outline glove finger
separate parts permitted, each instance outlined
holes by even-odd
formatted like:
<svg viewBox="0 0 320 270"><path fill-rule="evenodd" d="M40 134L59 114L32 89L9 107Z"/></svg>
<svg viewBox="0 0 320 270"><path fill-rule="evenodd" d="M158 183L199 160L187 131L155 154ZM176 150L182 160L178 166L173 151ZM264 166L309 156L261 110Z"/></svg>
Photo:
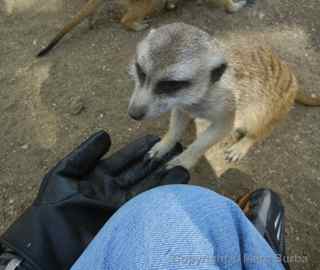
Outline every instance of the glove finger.
<svg viewBox="0 0 320 270"><path fill-rule="evenodd" d="M91 136L84 142L68 155L60 162L58 164L54 171L61 174L71 177L80 177L90 172L96 165L102 156L110 149L111 143L110 136L104 131L99 131Z"/></svg>
<svg viewBox="0 0 320 270"><path fill-rule="evenodd" d="M141 193L161 185L178 184L186 184L188 183L190 179L190 175L188 171L184 168L180 166L171 169L167 171L162 170L158 171L152 176L147 178L130 188L128 192L128 200Z"/></svg>
<svg viewBox="0 0 320 270"><path fill-rule="evenodd" d="M126 170L129 166L143 158L143 157L159 139L157 136L148 135L138 139L127 145L106 159L101 161L101 166L112 175L114 176L121 173L122 171Z"/></svg>
<svg viewBox="0 0 320 270"><path fill-rule="evenodd" d="M172 149L161 159L155 159L151 162L145 163L143 156L138 161L133 164L114 179L114 180L120 187L124 188L129 187L137 183L142 180L149 175L150 175L158 169L162 165L169 161L174 157L182 152L183 148L181 144L176 144L176 146Z"/></svg>
<svg viewBox="0 0 320 270"><path fill-rule="evenodd" d="M181 166L177 166L167 171L162 171L161 184L161 185L178 184L188 184L188 183L190 179L190 174L188 170Z"/></svg>

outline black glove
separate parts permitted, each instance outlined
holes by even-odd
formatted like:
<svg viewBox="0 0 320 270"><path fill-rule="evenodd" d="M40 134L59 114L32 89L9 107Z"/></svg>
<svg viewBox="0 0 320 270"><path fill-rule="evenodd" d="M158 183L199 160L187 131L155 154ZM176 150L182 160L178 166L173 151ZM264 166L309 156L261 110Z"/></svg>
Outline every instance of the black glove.
<svg viewBox="0 0 320 270"><path fill-rule="evenodd" d="M147 165L143 165L143 158L146 153L159 139L153 136L146 136L128 145L105 160L99 160L108 150L111 144L108 134L102 131L92 136L64 159L44 177L37 197L33 204L24 213L0 238L0 242L3 248L11 250L24 260L18 269L57 270L69 269L110 216L124 203L133 196L146 190L159 185L175 183L188 183L189 175L185 169L177 167L167 171L160 170L161 165L183 150L178 144L163 160Z"/></svg>

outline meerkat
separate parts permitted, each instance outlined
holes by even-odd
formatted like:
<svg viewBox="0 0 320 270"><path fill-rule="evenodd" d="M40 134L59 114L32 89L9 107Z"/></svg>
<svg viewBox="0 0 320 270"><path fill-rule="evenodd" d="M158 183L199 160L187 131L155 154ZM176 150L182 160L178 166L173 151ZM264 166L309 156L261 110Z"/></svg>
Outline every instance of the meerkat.
<svg viewBox="0 0 320 270"><path fill-rule="evenodd" d="M146 17L165 9L171 10L176 8L178 0L126 0L126 6L127 10L126 14L122 17L121 22L127 30L142 31L149 27L149 24L145 20ZM106 2L106 0L88 0L86 4L82 7L80 11L70 22L65 25L46 47L41 50L37 55L39 57L46 55L52 48L56 46L61 39L68 33L88 17L89 28L92 29L100 10L101 10ZM223 6L227 12L233 13L237 11L247 4L250 5L256 0L242 0L238 2L233 2L233 0L211 0L209 1L214 2L219 6Z"/></svg>
<svg viewBox="0 0 320 270"><path fill-rule="evenodd" d="M320 96L309 96L298 90L297 79L286 63L282 61L271 49L264 47L240 47L236 49L230 49L204 31L190 25L179 23L173 23L151 31L137 46L137 50L129 69L135 84L135 88L129 103L128 112L132 119L139 120L157 117L163 113L171 111L169 130L163 138L149 151L147 159L159 159L181 140L188 126L189 120L197 118L206 119L210 124L206 130L176 158L168 163L167 167L182 166L188 169L192 168L200 157L213 145L217 143L227 136L231 136L234 140L232 145L225 150L225 158L230 162L237 162L245 156L251 147L268 136L276 124L286 117L293 105L295 100L306 105L320 106Z"/></svg>

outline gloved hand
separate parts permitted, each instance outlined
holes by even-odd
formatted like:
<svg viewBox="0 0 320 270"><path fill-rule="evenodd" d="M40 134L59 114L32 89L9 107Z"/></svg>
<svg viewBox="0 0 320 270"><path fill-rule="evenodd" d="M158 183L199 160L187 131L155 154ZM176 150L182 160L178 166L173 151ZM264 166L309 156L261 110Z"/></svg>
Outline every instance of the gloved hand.
<svg viewBox="0 0 320 270"><path fill-rule="evenodd" d="M178 183L188 183L189 175L185 169L177 167L167 171L160 171L161 165L183 150L178 144L162 161L144 166L143 157L154 144L158 141L158 137L150 136L143 137L128 145L105 160L99 160L109 150L111 142L108 134L102 131L97 133L92 136L64 159L44 177L38 194L34 202L0 238L0 243L3 248L11 250L23 260L18 269L55 270L69 269L110 216L123 204L132 197L146 190L159 185Z"/></svg>

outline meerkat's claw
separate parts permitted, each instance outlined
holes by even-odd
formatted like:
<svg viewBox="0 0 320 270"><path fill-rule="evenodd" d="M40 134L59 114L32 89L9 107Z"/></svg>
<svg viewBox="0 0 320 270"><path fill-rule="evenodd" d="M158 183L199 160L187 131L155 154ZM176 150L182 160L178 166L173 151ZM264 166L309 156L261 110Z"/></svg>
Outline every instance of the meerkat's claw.
<svg viewBox="0 0 320 270"><path fill-rule="evenodd" d="M175 146L172 146L168 144L166 144L161 141L157 143L149 150L149 151L145 157L144 162L149 162L153 160L162 160L162 158Z"/></svg>
<svg viewBox="0 0 320 270"><path fill-rule="evenodd" d="M143 161L143 167L147 167L148 166L150 168L156 167L157 165L161 163L161 158L159 158L155 155L157 154L156 152L154 156L153 154L149 152L144 156Z"/></svg>
<svg viewBox="0 0 320 270"><path fill-rule="evenodd" d="M237 162L241 160L244 157L255 142L255 139L248 136L245 136L236 143L234 144L225 151L226 159L227 161L232 162Z"/></svg>
<svg viewBox="0 0 320 270"><path fill-rule="evenodd" d="M184 167L182 160L178 157L177 157L173 159L167 163L165 167L167 171L168 170L169 170L175 167L180 166L181 166L187 169L185 165Z"/></svg>
<svg viewBox="0 0 320 270"><path fill-rule="evenodd" d="M185 168L186 170L190 170L195 164L197 160L193 159L193 157L187 155L183 153L173 159L166 164L165 168L168 170L178 166Z"/></svg>
<svg viewBox="0 0 320 270"><path fill-rule="evenodd" d="M147 164L150 163L153 158L151 156L149 152L144 156L143 160L143 164Z"/></svg>
<svg viewBox="0 0 320 270"><path fill-rule="evenodd" d="M143 167L147 167L151 169L151 170L158 167L162 162L162 160L157 158L151 158L150 155L147 154L144 158L143 161Z"/></svg>
<svg viewBox="0 0 320 270"><path fill-rule="evenodd" d="M247 149L243 147L244 146L240 143L233 144L230 148L225 151L225 159L229 162L234 162L234 163L238 162L246 155L247 151Z"/></svg>

